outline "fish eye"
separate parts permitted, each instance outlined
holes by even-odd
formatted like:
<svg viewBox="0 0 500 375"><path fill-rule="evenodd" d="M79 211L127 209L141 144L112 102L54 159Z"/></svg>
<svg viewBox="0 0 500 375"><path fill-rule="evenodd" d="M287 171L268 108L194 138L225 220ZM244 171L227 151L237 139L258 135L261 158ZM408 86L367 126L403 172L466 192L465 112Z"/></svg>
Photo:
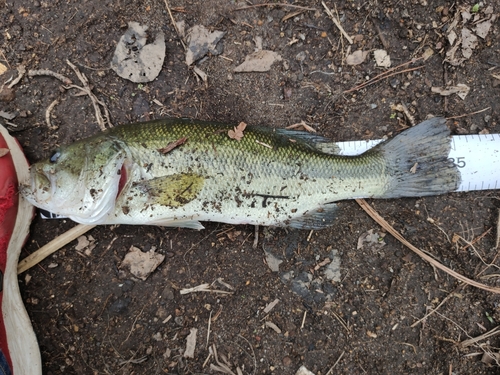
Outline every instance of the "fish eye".
<svg viewBox="0 0 500 375"><path fill-rule="evenodd" d="M58 149L56 150L51 154L50 159L49 159L51 163L56 163L59 158L61 155L60 149L59 151Z"/></svg>

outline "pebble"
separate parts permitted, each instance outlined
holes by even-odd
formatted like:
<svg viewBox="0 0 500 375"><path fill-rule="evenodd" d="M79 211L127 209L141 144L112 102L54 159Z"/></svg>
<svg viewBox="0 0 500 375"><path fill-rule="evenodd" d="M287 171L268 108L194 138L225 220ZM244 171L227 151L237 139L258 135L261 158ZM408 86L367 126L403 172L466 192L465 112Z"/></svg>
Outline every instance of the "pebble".
<svg viewBox="0 0 500 375"><path fill-rule="evenodd" d="M131 300L131 298L127 297L125 298L119 298L114 302L111 305L108 310L110 314L122 314L126 312L129 304L130 304Z"/></svg>

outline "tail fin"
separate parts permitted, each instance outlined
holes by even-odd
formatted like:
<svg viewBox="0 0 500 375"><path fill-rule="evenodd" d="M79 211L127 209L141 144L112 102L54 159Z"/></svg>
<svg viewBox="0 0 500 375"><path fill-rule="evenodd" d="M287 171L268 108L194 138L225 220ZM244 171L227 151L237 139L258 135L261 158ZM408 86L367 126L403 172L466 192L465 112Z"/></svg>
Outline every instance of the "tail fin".
<svg viewBox="0 0 500 375"><path fill-rule="evenodd" d="M438 195L456 190L460 184L461 176L456 166L448 160L450 149L450 133L443 118L431 118L403 132L392 139L377 146L379 152L381 152L386 160L389 174L393 177L391 184L382 198L393 198Z"/></svg>

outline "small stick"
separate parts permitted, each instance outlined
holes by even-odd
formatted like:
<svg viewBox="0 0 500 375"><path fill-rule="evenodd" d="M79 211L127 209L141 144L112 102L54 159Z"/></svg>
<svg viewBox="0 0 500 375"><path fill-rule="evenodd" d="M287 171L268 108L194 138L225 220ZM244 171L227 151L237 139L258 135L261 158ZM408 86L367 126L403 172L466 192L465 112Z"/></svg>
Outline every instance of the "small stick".
<svg viewBox="0 0 500 375"><path fill-rule="evenodd" d="M304 313L300 329L302 330L304 328L306 316L307 314L307 310L305 310Z"/></svg>
<svg viewBox="0 0 500 375"><path fill-rule="evenodd" d="M389 71L387 71L357 86L353 88L343 92L344 94L359 90L382 80L398 74L400 74L420 69L424 66L417 66L419 67L410 68L400 71L395 72L390 74L385 74Z"/></svg>
<svg viewBox="0 0 500 375"><path fill-rule="evenodd" d="M91 225L79 224L56 238L33 253L19 262L17 271L19 275L37 264L50 255L77 238L87 232L91 229L95 227L95 225Z"/></svg>
<svg viewBox="0 0 500 375"><path fill-rule="evenodd" d="M500 294L500 288L496 287L492 287L478 282L468 278L445 266L410 243L398 232L384 219L363 199L356 199L356 202L380 225L394 237L422 258L432 265L447 273L451 276L462 282L480 289L488 291L493 293Z"/></svg>
<svg viewBox="0 0 500 375"><path fill-rule="evenodd" d="M400 103L404 113L408 119L412 126L415 126L415 120L414 116L410 113L407 107L402 100Z"/></svg>
<svg viewBox="0 0 500 375"><path fill-rule="evenodd" d="M184 49L185 50L187 50L187 48L184 42L181 34L171 12L169 5L167 0L164 0L167 10L171 19L173 25Z"/></svg>
<svg viewBox="0 0 500 375"><path fill-rule="evenodd" d="M382 44L387 52L388 50L389 52L390 47L388 43L378 25L375 19L372 19L372 22L377 32Z"/></svg>
<svg viewBox="0 0 500 375"><path fill-rule="evenodd" d="M500 207L498 210L498 214L496 230L496 245L495 247L497 250L500 244Z"/></svg>
<svg viewBox="0 0 500 375"><path fill-rule="evenodd" d="M417 326L418 324L422 322L426 319L431 315L437 311L441 306L453 296L454 296L457 291L463 286L461 284L455 291L449 294L441 301L437 307L433 309L423 317L411 325L411 328L413 328Z"/></svg>
<svg viewBox="0 0 500 375"><path fill-rule="evenodd" d="M331 11L324 2L323 0L322 3L322 4L325 9L325 10L328 15L332 20L337 27L350 44L353 44L353 40L352 39L346 32L341 25L339 21L333 14Z"/></svg>
<svg viewBox="0 0 500 375"><path fill-rule="evenodd" d="M11 88L19 82L22 78L26 72L26 68L24 65L20 65L17 69L18 71L18 75L8 86L8 88Z"/></svg>
<svg viewBox="0 0 500 375"><path fill-rule="evenodd" d="M254 232L254 239L252 247L253 249L257 249L259 238L259 225L255 225Z"/></svg>
<svg viewBox="0 0 500 375"><path fill-rule="evenodd" d="M211 325L211 321L212 311L210 311L208 322L207 332L206 347L207 348L209 344L210 333Z"/></svg>
<svg viewBox="0 0 500 375"><path fill-rule="evenodd" d="M66 85L71 85L73 82L68 78L61 74L52 71L47 69L43 69L41 70L32 70L28 71L28 76L32 77L35 76L51 76L61 81Z"/></svg>
<svg viewBox="0 0 500 375"><path fill-rule="evenodd" d="M488 107L481 110L470 113L465 114L456 116L448 117L446 118L447 120L460 118L473 115L480 113L481 113L490 109L492 108L490 107Z"/></svg>
<svg viewBox="0 0 500 375"><path fill-rule="evenodd" d="M236 7L235 11L243 10L257 7L274 6L279 6L293 8L298 9L312 11L316 11L317 9L316 8L312 8L295 5L291 4L283 3L260 3L262 4L257 4L249 6L237 8Z"/></svg>
<svg viewBox="0 0 500 375"><path fill-rule="evenodd" d="M333 370L342 358L344 356L345 352L346 351L343 351L337 360L333 365L328 371L326 374L327 375L331 375L333 371Z"/></svg>
<svg viewBox="0 0 500 375"><path fill-rule="evenodd" d="M57 126L52 126L50 118L51 112L56 105L59 104L59 100L56 99L49 105L46 111L45 116L46 121L47 125L50 130L56 130L57 128Z"/></svg>
<svg viewBox="0 0 500 375"><path fill-rule="evenodd" d="M102 131L106 130L103 116L100 109L99 105L103 107L106 118L109 126L112 127L108 111L107 106L94 95L89 85L89 82L87 78L84 74L80 72L78 68L68 60L66 60L67 64L71 67L83 85L85 87L81 87L73 84L69 85L69 88L75 88L79 89L88 95L91 100L94 107L96 119Z"/></svg>

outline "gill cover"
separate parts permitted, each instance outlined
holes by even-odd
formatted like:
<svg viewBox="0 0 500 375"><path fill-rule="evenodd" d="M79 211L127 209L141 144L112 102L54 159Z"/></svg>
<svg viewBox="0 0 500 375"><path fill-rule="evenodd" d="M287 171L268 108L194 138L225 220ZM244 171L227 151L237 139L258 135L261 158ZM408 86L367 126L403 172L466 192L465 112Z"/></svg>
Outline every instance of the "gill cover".
<svg viewBox="0 0 500 375"><path fill-rule="evenodd" d="M33 204L38 207L60 215L64 215L77 222L85 224L98 224L104 222L108 214L114 209L116 197L119 191L121 169L129 153L128 148L121 142L112 138L96 137L93 139L77 142L54 152L49 159L35 164L31 167L31 186L23 187L23 192L28 200Z"/></svg>

